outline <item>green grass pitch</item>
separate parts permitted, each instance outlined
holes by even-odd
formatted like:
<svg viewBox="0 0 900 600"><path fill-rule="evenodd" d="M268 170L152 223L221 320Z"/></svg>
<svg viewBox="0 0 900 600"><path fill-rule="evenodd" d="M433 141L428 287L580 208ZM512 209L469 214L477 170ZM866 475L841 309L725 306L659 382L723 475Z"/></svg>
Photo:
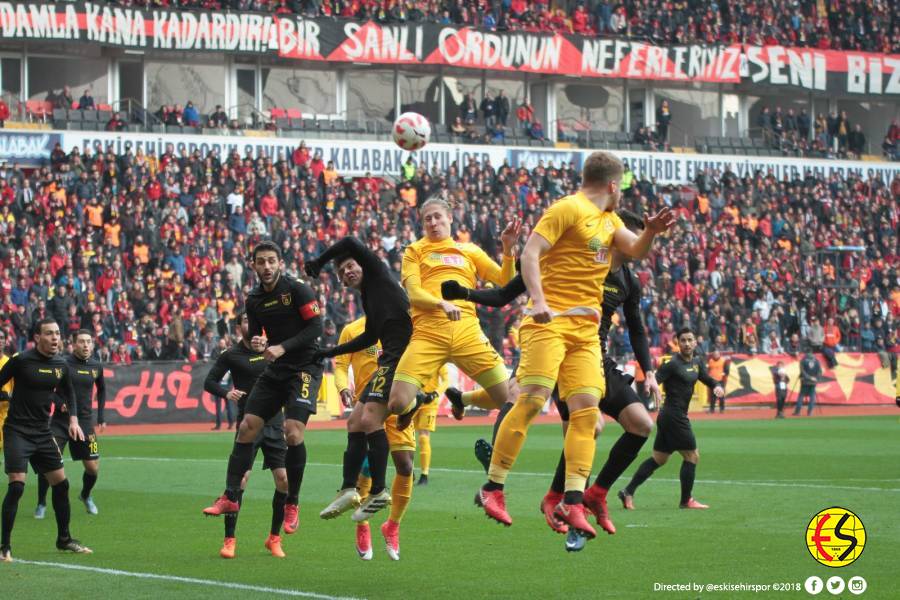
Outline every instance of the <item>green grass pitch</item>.
<svg viewBox="0 0 900 600"><path fill-rule="evenodd" d="M292 594L316 598L673 598L807 597L807 592L654 592L654 583L801 583L812 574L821 577L862 575L869 583L863 598L897 598L900 545L900 440L897 417L853 417L752 421L702 421L694 424L701 452L694 496L712 506L707 512L678 510L680 459L674 458L637 492L635 512L625 512L614 498L609 507L619 533L599 536L577 555L564 552L564 538L549 531L537 509L562 445L558 425L534 426L507 486L509 507L515 523L508 529L488 520L473 504L473 496L484 477L471 452L474 440L490 433L487 427L440 427L433 438L434 457L430 486L416 488L401 531L401 562L389 561L377 528L387 513L373 520L374 560L365 564L355 556L353 524L348 517L324 522L317 515L338 488L345 432L312 430L308 435L309 461L301 496L301 525L297 534L285 537L286 560L273 559L262 547L268 528L272 482L268 472L254 471L238 525L238 558L228 562L217 556L223 533L221 519L201 517L201 510L221 492L230 440L229 434L117 437L102 438L101 476L94 495L101 515L90 518L75 498L81 486L81 465L67 463L73 498L73 534L95 550L92 556L61 555L53 547L55 528L51 509L43 522L32 519L36 487L30 475L13 536L14 564L0 564L0 597L12 599L81 597L92 598L261 598ZM869 538L859 561L835 570L816 563L805 548L804 532L810 518L821 509L836 505L851 509L862 518ZM595 473L621 429L609 423L598 446ZM621 488L650 449L650 443L614 489ZM84 566L105 571L66 569L59 565Z"/></svg>

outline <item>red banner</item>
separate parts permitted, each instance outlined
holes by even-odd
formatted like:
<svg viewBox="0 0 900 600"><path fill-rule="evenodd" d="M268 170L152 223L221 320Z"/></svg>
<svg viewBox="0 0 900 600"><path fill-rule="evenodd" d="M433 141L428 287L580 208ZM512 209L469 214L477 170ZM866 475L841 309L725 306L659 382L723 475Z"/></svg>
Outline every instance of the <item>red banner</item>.
<svg viewBox="0 0 900 600"><path fill-rule="evenodd" d="M565 33L496 32L430 23L384 24L266 13L185 11L156 8L148 10L87 2L46 3L42 2L0 2L0 33L5 40L77 42L147 51L213 52L239 54L273 55L296 60L395 65L439 65L468 69L659 81L764 84L838 93L900 96L900 55L771 46L715 45L659 46L636 40L581 37Z"/></svg>

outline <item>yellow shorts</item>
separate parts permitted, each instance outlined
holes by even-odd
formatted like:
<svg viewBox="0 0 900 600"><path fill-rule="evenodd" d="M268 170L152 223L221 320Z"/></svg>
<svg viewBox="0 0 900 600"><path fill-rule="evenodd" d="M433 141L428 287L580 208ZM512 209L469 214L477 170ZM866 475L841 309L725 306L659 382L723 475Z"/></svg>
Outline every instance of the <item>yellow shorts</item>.
<svg viewBox="0 0 900 600"><path fill-rule="evenodd" d="M407 451L416 452L415 428L412 424L402 431L397 429L397 415L390 415L385 422L385 431L389 445L390 452L399 451Z"/></svg>
<svg viewBox="0 0 900 600"><path fill-rule="evenodd" d="M7 417L9 402L2 402L0 405L0 450L4 449L3 448L3 426Z"/></svg>
<svg viewBox="0 0 900 600"><path fill-rule="evenodd" d="M521 356L517 372L517 379L520 385L539 385L551 389L558 384L560 398L564 400L574 394L583 393L602 398L605 391L605 382L597 323L591 319L579 317L557 317L547 324L536 324L530 317L525 317L520 328Z"/></svg>
<svg viewBox="0 0 900 600"><path fill-rule="evenodd" d="M465 317L459 321L453 322L446 319L425 319L415 323L412 337L398 365L394 379L415 385L421 389L446 362L452 362L464 373L476 381L484 388L489 388L508 379L508 374L502 359L493 348L481 329L477 318Z"/></svg>
<svg viewBox="0 0 900 600"><path fill-rule="evenodd" d="M431 402L420 407L414 415L412 427L417 431L421 431L426 430L432 432L436 431L436 419L439 406L440 400L439 398Z"/></svg>

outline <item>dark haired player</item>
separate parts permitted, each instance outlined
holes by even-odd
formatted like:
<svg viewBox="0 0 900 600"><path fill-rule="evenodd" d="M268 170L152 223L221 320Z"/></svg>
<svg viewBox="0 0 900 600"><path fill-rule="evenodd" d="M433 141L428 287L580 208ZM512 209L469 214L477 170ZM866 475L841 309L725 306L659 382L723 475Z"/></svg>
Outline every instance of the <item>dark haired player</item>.
<svg viewBox="0 0 900 600"><path fill-rule="evenodd" d="M59 354L61 342L59 326L54 319L42 319L35 324L34 348L15 355L0 368L0 388L10 381L14 381L8 416L4 425L4 462L9 481L8 490L2 505L2 523L0 527L0 562L11 562L11 536L19 501L24 491L28 463L37 472L45 476L52 487L52 501L57 523L56 548L76 553L91 553L90 549L71 537L69 527L71 510L68 494L69 484L64 472L62 455L53 437L49 423L54 391L58 389L66 405L69 416L69 435L73 440L84 441L84 435L78 423L78 408L66 362Z"/></svg>
<svg viewBox="0 0 900 600"><path fill-rule="evenodd" d="M343 481L337 498L320 513L321 518L334 518L354 507L359 506L353 516L353 521L360 522L368 519L378 511L391 503L391 496L386 487L386 474L389 445L384 423L389 414L387 404L397 365L408 345L412 332L409 300L405 291L393 277L384 262L356 238L346 237L330 247L317 258L307 262L305 268L308 275L316 278L324 265L334 259L340 279L346 286L360 290L366 319L364 333L346 343L321 351L321 356L328 357L357 352L381 342L382 352L378 359L378 367L360 397L362 431L349 431L343 466ZM356 483L363 462L367 457L372 481L371 491L362 503L356 489ZM398 464L398 473L407 476L410 489L406 496L411 495L412 459L405 451L403 459ZM412 411L398 419L398 430L406 428L414 415Z"/></svg>
<svg viewBox="0 0 900 600"><path fill-rule="evenodd" d="M306 425L311 415L315 414L317 398L322 376L322 363L316 359L319 338L323 330L320 310L314 292L309 286L282 273L284 265L280 249L272 241L262 241L252 251L252 265L260 283L249 294L245 302L252 348L263 354L268 364L247 397L245 411L228 464L225 492L203 514L214 516L239 512L238 498L243 477L252 466L254 455L253 442L263 429L265 423L283 409L285 418L284 428L287 445L285 464L288 481L288 495L285 508L284 529L286 534L294 534L299 524L299 494L307 458L304 436Z"/></svg>
<svg viewBox="0 0 900 600"><path fill-rule="evenodd" d="M611 254L610 269L605 279L599 334L603 356L606 391L600 403L600 410L618 421L625 430L610 450L608 459L600 471L594 484L585 491L583 501L586 508L594 514L599 525L611 535L617 531L608 514L606 497L612 485L634 460L652 430L652 420L631 385L633 378L619 370L618 366L607 354L607 340L613 317L622 305L632 347L638 363L647 375L647 382L652 392L658 396L659 391L653 374L648 340L640 314L640 282L627 266L628 257L613 248ZM504 289L472 290L460 287L455 281L445 282L441 292L445 299L464 299L491 306L505 306L526 290L521 276L517 276ZM549 526L556 532L567 533L569 527L554 516L554 509L564 496L565 476L565 453L561 454L551 487L540 505ZM626 210L618 210L618 214L627 228L636 233L643 229L643 222L637 215ZM479 440L475 447L480 461L489 464L491 447L485 440ZM554 395L565 432L568 425L568 407ZM453 402L458 402L459 391L447 390L447 397Z"/></svg>
<svg viewBox="0 0 900 600"><path fill-rule="evenodd" d="M699 454L687 412L697 380L713 390L713 394L718 398L725 395L721 383L710 377L703 360L695 355L696 339L690 328L683 328L676 333L679 351L657 369L657 381L664 386L665 402L657 418L657 430L652 456L642 463L629 484L617 494L626 509L634 509L633 496L637 488L661 466L665 464L673 452L678 451L684 458L680 471L681 491L680 507L688 509L707 509L707 505L698 502L691 496Z"/></svg>
<svg viewBox="0 0 900 600"><path fill-rule="evenodd" d="M245 412L247 395L267 366L264 354L251 348L248 317L245 311L240 311L236 318L241 339L217 357L204 382L204 390L227 401L236 402L238 407L237 424L241 422ZM280 531L285 512L288 484L285 466L286 445L284 433L284 413L279 410L264 426L253 442L253 458L261 448L264 458L263 469L271 469L276 488L273 496L271 527L265 546L275 557L285 558L281 545ZM225 538L219 555L223 558L230 559L235 557L237 513L225 514ZM244 490L250 474L248 469L242 480L236 503L241 504ZM228 389L221 383L225 375L231 373L232 389Z"/></svg>
<svg viewBox="0 0 900 600"><path fill-rule="evenodd" d="M95 387L97 392L97 427L101 432L105 427L104 414L106 391L102 365L92 356L94 349L94 338L90 331L81 328L74 335L73 353L65 357L78 407L78 420L84 435L84 441L71 438L68 431L69 417L64 400L57 395L55 399L56 409L50 421L50 427L60 451L64 452L67 444L73 461L82 461L84 468L82 490L79 497L85 507L88 514L97 515L98 510L91 493L97 481L99 468L99 450L97 437L94 431L92 403ZM37 519L43 519L46 511L46 500L49 484L44 475L38 474L38 503L33 516Z"/></svg>

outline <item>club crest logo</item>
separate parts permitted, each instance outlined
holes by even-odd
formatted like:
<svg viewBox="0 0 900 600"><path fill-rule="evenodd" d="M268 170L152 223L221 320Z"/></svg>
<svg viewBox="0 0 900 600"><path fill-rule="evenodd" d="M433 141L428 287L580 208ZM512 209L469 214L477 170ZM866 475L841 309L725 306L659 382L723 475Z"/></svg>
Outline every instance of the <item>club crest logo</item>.
<svg viewBox="0 0 900 600"><path fill-rule="evenodd" d="M96 379L97 378L99 373L97 369L92 369L91 372L92 377Z"/></svg>
<svg viewBox="0 0 900 600"><path fill-rule="evenodd" d="M806 546L813 558L819 563L829 567L841 567L849 565L858 559L864 550L867 539L866 530L860 518L850 510L840 507L832 507L821 511L812 518L807 526L806 535Z"/></svg>
<svg viewBox="0 0 900 600"><path fill-rule="evenodd" d="M289 293L284 293L286 294L281 294L280 298L281 302L284 306L290 306L292 301L291 294Z"/></svg>
<svg viewBox="0 0 900 600"><path fill-rule="evenodd" d="M62 376L62 369L60 368L55 368L54 371L55 375L57 378L61 378Z"/></svg>

